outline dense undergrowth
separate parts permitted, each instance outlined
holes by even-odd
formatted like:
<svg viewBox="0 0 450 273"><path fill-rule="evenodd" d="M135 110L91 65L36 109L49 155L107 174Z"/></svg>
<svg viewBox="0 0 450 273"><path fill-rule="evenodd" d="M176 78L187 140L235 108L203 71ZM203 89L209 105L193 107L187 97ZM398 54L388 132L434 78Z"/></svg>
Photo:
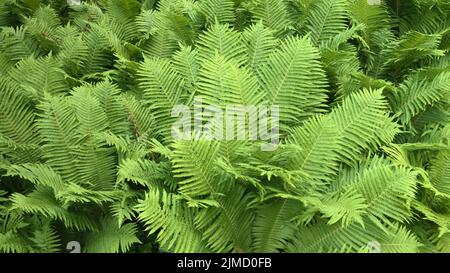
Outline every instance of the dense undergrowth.
<svg viewBox="0 0 450 273"><path fill-rule="evenodd" d="M450 252L450 2L446 0L417 0L385 1L371 6L367 0L145 0L82 1L81 5L68 6L66 1L24 0L1 0L0 9L0 252L62 252L70 241L80 242L82 252L368 252L375 243L381 252ZM261 151L259 141L173 140L170 128L177 119L171 116L172 107L180 104L192 106L194 97L200 97L208 104L278 105L280 110L280 145L273 151Z"/></svg>

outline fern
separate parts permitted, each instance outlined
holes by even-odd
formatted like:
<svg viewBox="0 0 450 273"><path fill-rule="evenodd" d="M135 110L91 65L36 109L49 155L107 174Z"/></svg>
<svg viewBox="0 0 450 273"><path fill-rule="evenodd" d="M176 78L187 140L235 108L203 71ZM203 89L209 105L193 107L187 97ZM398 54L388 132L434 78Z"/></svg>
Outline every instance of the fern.
<svg viewBox="0 0 450 273"><path fill-rule="evenodd" d="M94 253L107 253L126 252L130 249L133 244L141 242L136 236L137 226L133 223L128 223L123 225L119 227L115 221L111 218L101 219L101 229L97 232L91 232L88 234L86 236L85 252Z"/></svg>
<svg viewBox="0 0 450 273"><path fill-rule="evenodd" d="M287 9L286 2L277 0L258 0L256 1L252 1L249 5L249 9L252 15L252 17L255 23L260 22L265 26L277 32L282 32L288 28L291 23L289 19Z"/></svg>
<svg viewBox="0 0 450 273"><path fill-rule="evenodd" d="M147 229L150 234L158 232L158 236L157 240L165 251L183 252L203 252L205 249L201 234L194 226L193 209L182 205L182 200L178 199L176 195L171 194L164 191L160 192L157 188L148 192L145 199L140 201L135 209L140 213L139 218L146 223Z"/></svg>
<svg viewBox="0 0 450 273"><path fill-rule="evenodd" d="M223 253L268 252L369 253L375 245L381 253L426 252L449 252L450 232L450 76L450 6L447 1L380 1L380 5L371 5L367 0L157 0L82 1L81 5L69 5L64 1L35 0L31 1L0 0L0 252L29 253L65 252L70 241L77 241L85 253L173 252L178 253L216 252ZM229 130L240 137L233 140L218 123L200 122L193 108L201 98L203 109L220 108L224 114L229 106L245 105L256 109L274 107L268 119L277 139L268 139L262 124L255 124L250 112L245 126L257 125L256 136L234 123ZM178 139L172 134L181 120L172 114L175 106L190 110L183 118L191 132Z"/></svg>
<svg viewBox="0 0 450 273"><path fill-rule="evenodd" d="M280 109L280 120L282 125L289 126L297 125L314 113L318 113L323 112L322 107L326 99L325 89L326 87L326 79L319 60L319 53L311 44L307 38L289 38L281 45L279 50L270 54L266 64L260 69L258 74L263 90L269 103L279 105ZM303 77L308 77L311 81L303 81Z"/></svg>
<svg viewBox="0 0 450 273"><path fill-rule="evenodd" d="M311 33L311 39L314 44L317 44L323 41L327 40L336 35L341 31L346 28L346 20L348 16L347 5L347 1L339 0L320 0L322 1L317 1L308 13L304 28L304 31Z"/></svg>

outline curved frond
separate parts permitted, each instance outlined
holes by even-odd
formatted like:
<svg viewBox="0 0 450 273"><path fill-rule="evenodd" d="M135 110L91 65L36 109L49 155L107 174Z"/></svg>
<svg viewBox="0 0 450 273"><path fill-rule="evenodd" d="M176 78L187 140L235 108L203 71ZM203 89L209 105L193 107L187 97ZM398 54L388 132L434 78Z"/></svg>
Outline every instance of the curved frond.
<svg viewBox="0 0 450 273"><path fill-rule="evenodd" d="M144 222L147 231L151 234L157 234L157 240L164 250L179 253L202 252L206 250L204 246L202 234L195 228L193 215L195 214L196 209L185 206L178 196L156 189L151 189L146 195L144 200L140 200L139 204L135 208L139 215L139 219Z"/></svg>
<svg viewBox="0 0 450 273"><path fill-rule="evenodd" d="M348 19L348 1L344 0L319 0L314 3L307 15L304 28L304 32L310 33L313 44L317 45L333 37L346 28L346 22Z"/></svg>
<svg viewBox="0 0 450 273"><path fill-rule="evenodd" d="M319 53L317 49L313 47L307 38L288 38L282 44L279 50L269 55L266 64L261 67L258 74L262 87L263 92L266 94L268 102L272 105L277 105L280 109L280 117L281 129L285 129L290 126L298 125L307 118L317 113L323 112L322 108L326 100L326 78L319 60Z"/></svg>

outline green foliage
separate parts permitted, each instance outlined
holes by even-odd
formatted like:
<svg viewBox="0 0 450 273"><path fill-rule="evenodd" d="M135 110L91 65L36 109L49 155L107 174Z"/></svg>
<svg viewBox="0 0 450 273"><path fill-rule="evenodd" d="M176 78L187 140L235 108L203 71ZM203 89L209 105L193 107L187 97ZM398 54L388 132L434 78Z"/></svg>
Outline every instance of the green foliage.
<svg viewBox="0 0 450 273"><path fill-rule="evenodd" d="M423 0L381 1L380 5L371 5L365 0L166 0L152 1L136 0L82 1L81 5L70 6L64 1L36 0L32 1L4 0L0 2L0 252L63 252L70 241L78 241L83 252L117 253L151 251L168 252L369 252L374 243L385 253L414 252L450 252L450 6L448 2ZM274 151L261 151L261 142L246 136L239 140L213 140L193 134L185 139L172 139L172 125L179 119L171 113L176 105L194 106L194 98L201 98L204 106L250 105L279 107L280 142Z"/></svg>

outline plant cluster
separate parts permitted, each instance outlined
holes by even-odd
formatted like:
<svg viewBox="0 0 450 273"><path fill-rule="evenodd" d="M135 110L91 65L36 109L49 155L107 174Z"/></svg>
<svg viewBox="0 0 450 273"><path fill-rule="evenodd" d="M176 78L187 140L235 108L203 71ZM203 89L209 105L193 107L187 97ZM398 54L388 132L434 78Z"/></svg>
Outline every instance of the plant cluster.
<svg viewBox="0 0 450 273"><path fill-rule="evenodd" d="M368 252L375 241L382 252L450 252L450 2L446 0L385 0L378 4L363 0L89 0L70 5L64 0L1 0L0 10L0 252L65 252L67 242L78 241L83 252ZM200 97L207 105L277 105L280 110L280 143L274 151L260 151L260 141L243 140L213 141L205 139L176 140L171 137L171 127L177 119L170 114L175 105L193 105L194 97Z"/></svg>

